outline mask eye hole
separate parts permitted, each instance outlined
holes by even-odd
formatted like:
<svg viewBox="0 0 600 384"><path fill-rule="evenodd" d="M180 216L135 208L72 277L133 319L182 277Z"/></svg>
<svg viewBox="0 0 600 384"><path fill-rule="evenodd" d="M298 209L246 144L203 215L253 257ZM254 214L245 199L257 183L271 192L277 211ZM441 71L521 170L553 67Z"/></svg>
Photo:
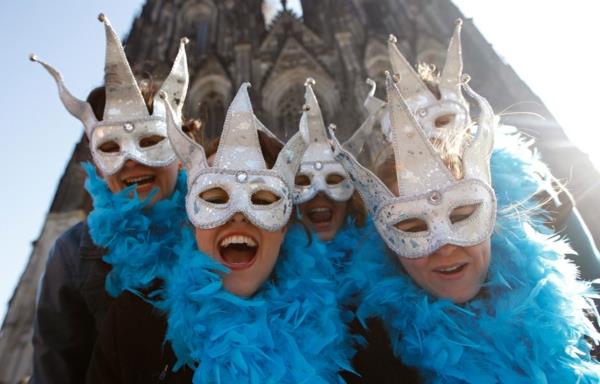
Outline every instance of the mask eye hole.
<svg viewBox="0 0 600 384"><path fill-rule="evenodd" d="M213 188L208 190L207 190L200 193L199 196L204 201L215 204L226 204L229 200L229 196L227 192L221 188Z"/></svg>
<svg viewBox="0 0 600 384"><path fill-rule="evenodd" d="M142 138L139 142L139 146L142 148L146 148L151 147L159 143L165 139L165 137L160 135L152 135Z"/></svg>
<svg viewBox="0 0 600 384"><path fill-rule="evenodd" d="M273 193L269 191L265 190L261 190L256 192L251 196L251 200L252 204L257 205L270 205L280 200L280 197Z"/></svg>
<svg viewBox="0 0 600 384"><path fill-rule="evenodd" d="M480 204L472 204L468 205L465 205L454 208L450 214L450 220L452 224L458 223L467 219L476 211Z"/></svg>
<svg viewBox="0 0 600 384"><path fill-rule="evenodd" d="M99 151L106 153L115 153L120 151L120 145L116 142L112 140L103 143L96 147Z"/></svg>
<svg viewBox="0 0 600 384"><path fill-rule="evenodd" d="M453 122L455 116L452 114L445 114L447 115L443 115L436 118L434 123L436 128L443 128L447 126Z"/></svg>
<svg viewBox="0 0 600 384"><path fill-rule="evenodd" d="M427 223L421 219L417 218L410 218L399 222L394 225L396 228L404 232L414 233L427 231L428 227Z"/></svg>
<svg viewBox="0 0 600 384"><path fill-rule="evenodd" d="M332 174L328 174L326 178L326 183L329 185L336 185L342 183L345 179L345 177L339 174L335 173L330 173Z"/></svg>
<svg viewBox="0 0 600 384"><path fill-rule="evenodd" d="M304 187L308 186L311 184L311 180L310 177L304 174L297 174L295 178L295 183L297 186Z"/></svg>

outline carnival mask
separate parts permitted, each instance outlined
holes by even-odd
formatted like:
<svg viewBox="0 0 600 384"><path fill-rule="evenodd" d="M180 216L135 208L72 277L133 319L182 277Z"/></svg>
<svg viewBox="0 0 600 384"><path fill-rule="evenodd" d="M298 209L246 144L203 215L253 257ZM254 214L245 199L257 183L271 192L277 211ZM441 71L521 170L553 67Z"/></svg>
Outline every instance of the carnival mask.
<svg viewBox="0 0 600 384"><path fill-rule="evenodd" d="M307 144L300 132L293 136L282 149L272 169L267 168L259 143L258 130L266 130L254 115L247 89L250 83L243 83L238 91L227 112L223 130L213 164L209 167L204 149L185 134L178 125L168 107L167 129L169 139L176 153L188 171L188 194L186 198L186 207L189 219L196 227L204 229L214 228L227 222L235 214L240 212L256 226L272 232L279 229L288 222L292 208L292 191L294 183L294 177ZM216 188L226 191L226 198L219 202L209 201L202 197L204 193ZM255 197L263 191L269 192L275 199L265 202Z"/></svg>
<svg viewBox="0 0 600 384"><path fill-rule="evenodd" d="M127 60L120 40L106 16L101 14L98 19L104 23L107 41L106 50L105 79L106 102L102 121L97 120L89 103L77 99L67 90L59 72L33 55L30 60L39 62L54 78L57 83L61 100L69 112L83 123L94 161L105 175L112 175L119 171L125 162L130 159L150 167L162 167L170 164L177 159L167 138L166 125L166 112L164 101L158 97L160 92L167 92L174 112L174 120L179 121L189 82L185 46L187 38L182 39L172 70L155 96L153 102L153 113L150 114Z"/></svg>
<svg viewBox="0 0 600 384"><path fill-rule="evenodd" d="M394 195L378 177L358 163L355 158L334 139L336 157L348 172L366 204L380 234L389 247L401 257L415 258L427 256L445 244L468 246L480 243L491 235L495 223L496 205L495 194L491 187L489 164L493 143L493 129L496 121L488 102L469 88L465 83L461 85L478 102L481 112L475 136L464 150L463 157L464 178L457 181L437 153L424 130L417 121L388 72L386 82L390 114L392 147L394 151L398 196ZM419 219L427 226L420 231L406 232L396 227L407 219ZM475 207L471 214L454 223L450 216L453 210L465 206Z"/></svg>
<svg viewBox="0 0 600 384"><path fill-rule="evenodd" d="M308 140L309 144L303 156L297 176L294 191L294 204L301 204L314 198L321 191L333 201L342 202L349 200L354 192L354 188L344 168L334 159L331 147L327 140L326 131L321 111L312 87L316 83L312 78L308 78L305 83L305 103L300 123L300 130Z"/></svg>

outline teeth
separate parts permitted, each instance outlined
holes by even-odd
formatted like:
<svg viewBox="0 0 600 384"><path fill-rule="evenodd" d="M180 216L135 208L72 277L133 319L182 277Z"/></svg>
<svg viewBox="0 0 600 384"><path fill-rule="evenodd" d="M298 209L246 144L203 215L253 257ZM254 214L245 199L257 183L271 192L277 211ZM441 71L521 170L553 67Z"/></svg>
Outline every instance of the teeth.
<svg viewBox="0 0 600 384"><path fill-rule="evenodd" d="M251 238L247 236L239 235L235 235L227 237L221 241L220 246L221 247L226 247L232 244L244 244L250 247L256 247L257 243Z"/></svg>
<svg viewBox="0 0 600 384"><path fill-rule="evenodd" d="M331 209L329 208L324 207L320 207L318 208L314 208L310 210L310 213L327 212L331 211Z"/></svg>
<svg viewBox="0 0 600 384"><path fill-rule="evenodd" d="M444 272L452 272L456 270L457 270L463 266L463 264L459 264L461 265L457 265L444 268L436 268L437 271Z"/></svg>
<svg viewBox="0 0 600 384"><path fill-rule="evenodd" d="M139 183L143 181L151 180L152 178L152 176L140 176L136 177L133 177L122 180L127 184L130 185L130 184Z"/></svg>

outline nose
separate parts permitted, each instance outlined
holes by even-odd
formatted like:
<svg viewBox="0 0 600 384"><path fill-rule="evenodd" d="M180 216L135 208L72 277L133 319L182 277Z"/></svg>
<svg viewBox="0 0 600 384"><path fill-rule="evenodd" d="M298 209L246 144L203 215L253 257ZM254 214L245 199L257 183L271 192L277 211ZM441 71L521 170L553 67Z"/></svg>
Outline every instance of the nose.
<svg viewBox="0 0 600 384"><path fill-rule="evenodd" d="M451 244L445 244L437 250L434 253L441 256L450 256L458 247L458 246Z"/></svg>
<svg viewBox="0 0 600 384"><path fill-rule="evenodd" d="M229 221L235 223L249 222L248 221L247 219L242 213L238 212L234 214Z"/></svg>
<svg viewBox="0 0 600 384"><path fill-rule="evenodd" d="M123 167L126 168L133 168L136 164L137 163L133 160L129 159L124 163Z"/></svg>

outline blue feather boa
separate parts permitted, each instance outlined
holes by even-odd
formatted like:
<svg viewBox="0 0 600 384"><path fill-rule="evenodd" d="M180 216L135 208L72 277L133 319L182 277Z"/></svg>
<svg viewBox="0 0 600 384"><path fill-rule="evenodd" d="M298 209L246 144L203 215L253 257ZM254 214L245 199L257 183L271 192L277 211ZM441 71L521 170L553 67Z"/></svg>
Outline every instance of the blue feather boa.
<svg viewBox="0 0 600 384"><path fill-rule="evenodd" d="M188 222L185 209L186 177L184 172L180 172L175 189L171 197L159 201L149 207L154 191L148 198L140 200L135 192L135 187L131 186L115 194L110 191L105 181L99 177L93 165L84 162L83 166L88 176L85 185L93 200L94 208L87 219L91 237L95 244L108 249L108 253L102 259L113 267L106 279L106 290L114 297L126 290L134 291L147 288L158 278L165 278L177 260L173 250L174 245L181 241L181 228Z"/></svg>
<svg viewBox="0 0 600 384"><path fill-rule="evenodd" d="M334 239L328 242L320 242L317 235L313 233L313 240L324 244L322 251L331 262L334 268L334 274L330 277L337 285L338 304L346 308L358 305L357 304L358 287L353 284L354 280L348 280L348 273L353 263L355 249L366 239L367 235L364 228L358 228L353 218L349 215L344 224L336 234Z"/></svg>
<svg viewBox="0 0 600 384"><path fill-rule="evenodd" d="M328 277L334 274L334 267L322 253L323 245L313 241L310 245L302 227L293 226L288 229L273 276L252 298L241 298L224 290L219 272L226 272L226 268L198 250L192 231L186 228L183 242L177 247L180 263L166 284L164 308L168 310L168 328L166 337L178 357L178 368L185 363L195 369L193 383L323 383L342 382L337 372L350 369L349 362L353 352L347 330L341 319L335 292L336 284Z"/></svg>
<svg viewBox="0 0 600 384"><path fill-rule="evenodd" d="M517 138L504 135L499 137L492 161L493 186L498 199L498 217L492 240L492 257L488 278L480 294L466 304L460 305L430 296L401 271L396 260L378 237L373 226L367 245L356 251L354 268L349 273L356 284L365 288L365 296L357 314L363 323L368 317L379 317L385 322L395 354L406 364L418 367L427 382L442 383L600 383L600 365L589 356L590 348L586 338L597 342L599 335L584 313L595 314L595 308L589 299L592 295L587 283L576 281L577 269L562 256L569 249L565 243L549 236L546 230L527 213L538 212L537 203L530 198L543 187L545 182L539 175L546 172L545 168Z"/></svg>

